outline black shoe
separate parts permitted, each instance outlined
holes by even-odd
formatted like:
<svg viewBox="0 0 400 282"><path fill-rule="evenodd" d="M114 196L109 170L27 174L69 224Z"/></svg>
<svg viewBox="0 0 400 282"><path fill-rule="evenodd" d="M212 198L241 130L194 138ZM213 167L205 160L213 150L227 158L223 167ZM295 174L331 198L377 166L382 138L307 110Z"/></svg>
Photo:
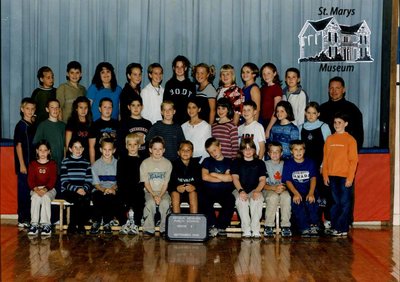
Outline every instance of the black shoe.
<svg viewBox="0 0 400 282"><path fill-rule="evenodd" d="M112 235L112 230L110 224L106 224L103 226L103 230L104 234L110 235L111 233Z"/></svg>
<svg viewBox="0 0 400 282"><path fill-rule="evenodd" d="M72 224L68 225L67 232L69 234L73 234L77 233L77 229L75 225L70 225Z"/></svg>
<svg viewBox="0 0 400 282"><path fill-rule="evenodd" d="M99 234L100 230L100 224L98 222L94 222L92 225L92 226L90 230L90 234L97 235L95 234Z"/></svg>
<svg viewBox="0 0 400 282"><path fill-rule="evenodd" d="M84 226L82 225L78 225L77 232L79 234L86 234L86 230Z"/></svg>

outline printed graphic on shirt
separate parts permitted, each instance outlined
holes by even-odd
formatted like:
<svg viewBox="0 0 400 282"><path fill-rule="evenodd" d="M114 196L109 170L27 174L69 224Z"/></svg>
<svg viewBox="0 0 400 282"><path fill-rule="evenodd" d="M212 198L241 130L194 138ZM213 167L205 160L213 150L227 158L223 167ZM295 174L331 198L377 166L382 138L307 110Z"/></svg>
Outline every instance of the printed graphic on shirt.
<svg viewBox="0 0 400 282"><path fill-rule="evenodd" d="M292 179L300 183L304 183L309 181L310 179L310 172L308 171L294 171L292 174Z"/></svg>

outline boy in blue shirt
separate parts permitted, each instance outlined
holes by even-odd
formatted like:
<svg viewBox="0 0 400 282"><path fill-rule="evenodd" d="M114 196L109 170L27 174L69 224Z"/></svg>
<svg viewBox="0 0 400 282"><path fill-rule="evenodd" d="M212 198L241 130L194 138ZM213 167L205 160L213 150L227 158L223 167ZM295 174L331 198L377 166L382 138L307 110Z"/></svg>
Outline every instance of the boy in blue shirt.
<svg viewBox="0 0 400 282"><path fill-rule="evenodd" d="M285 183L292 195L292 217L296 227L303 237L318 236L318 205L316 202L315 190L316 184L317 170L313 161L309 159L304 158L305 150L305 145L304 141L299 140L295 140L290 143L291 154L293 158L285 161L283 169L282 183Z"/></svg>
<svg viewBox="0 0 400 282"><path fill-rule="evenodd" d="M226 229L230 223L234 210L235 202L235 198L232 192L234 188L230 172L231 166L231 159L223 157L220 142L213 137L206 140L205 145L206 149L210 156L202 162L202 179L204 184L203 197L204 210L207 217L207 223L209 227L209 236L214 237L218 235L222 236L226 236ZM217 201L222 207L217 219L213 206Z"/></svg>

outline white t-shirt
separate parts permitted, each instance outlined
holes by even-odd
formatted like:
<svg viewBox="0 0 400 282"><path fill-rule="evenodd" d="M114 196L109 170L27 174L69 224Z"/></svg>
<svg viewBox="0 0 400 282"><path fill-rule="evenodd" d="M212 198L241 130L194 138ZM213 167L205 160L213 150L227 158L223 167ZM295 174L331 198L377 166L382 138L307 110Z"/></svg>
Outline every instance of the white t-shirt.
<svg viewBox="0 0 400 282"><path fill-rule="evenodd" d="M163 101L164 88L161 86L158 88L154 87L150 82L146 87L142 89L140 95L143 101L143 109L141 113L142 117L151 121L152 124L156 123L158 120L162 120L161 109L161 104Z"/></svg>
<svg viewBox="0 0 400 282"><path fill-rule="evenodd" d="M254 121L247 125L246 126L246 122L238 127L239 141L239 145L240 143L242 138L252 138L256 146L256 153L258 154L260 149L259 142L264 142L265 144L265 135L263 126L258 122Z"/></svg>
<svg viewBox="0 0 400 282"><path fill-rule="evenodd" d="M205 141L209 138L211 137L211 126L207 122L203 120L203 121L196 125L190 125L189 121L188 121L181 125L186 140L188 140L192 142L194 146L193 155L193 157L201 157L200 163L204 158L209 157L209 156L205 148Z"/></svg>

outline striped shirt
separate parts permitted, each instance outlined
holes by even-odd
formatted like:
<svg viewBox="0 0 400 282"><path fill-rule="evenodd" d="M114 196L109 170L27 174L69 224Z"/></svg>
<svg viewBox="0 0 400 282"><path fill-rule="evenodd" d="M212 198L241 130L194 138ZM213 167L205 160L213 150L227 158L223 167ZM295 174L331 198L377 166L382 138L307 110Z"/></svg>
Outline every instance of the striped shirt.
<svg viewBox="0 0 400 282"><path fill-rule="evenodd" d="M67 190L69 191L76 192L80 188L84 189L86 193L89 192L91 188L92 177L92 173L91 169L90 162L83 158L84 157L79 158L75 158L68 156L62 161L61 168L61 191L63 192Z"/></svg>
<svg viewBox="0 0 400 282"><path fill-rule="evenodd" d="M232 121L221 124L217 123L212 126L212 136L221 142L222 155L228 158L235 159L239 149L238 134L238 126L234 125Z"/></svg>

